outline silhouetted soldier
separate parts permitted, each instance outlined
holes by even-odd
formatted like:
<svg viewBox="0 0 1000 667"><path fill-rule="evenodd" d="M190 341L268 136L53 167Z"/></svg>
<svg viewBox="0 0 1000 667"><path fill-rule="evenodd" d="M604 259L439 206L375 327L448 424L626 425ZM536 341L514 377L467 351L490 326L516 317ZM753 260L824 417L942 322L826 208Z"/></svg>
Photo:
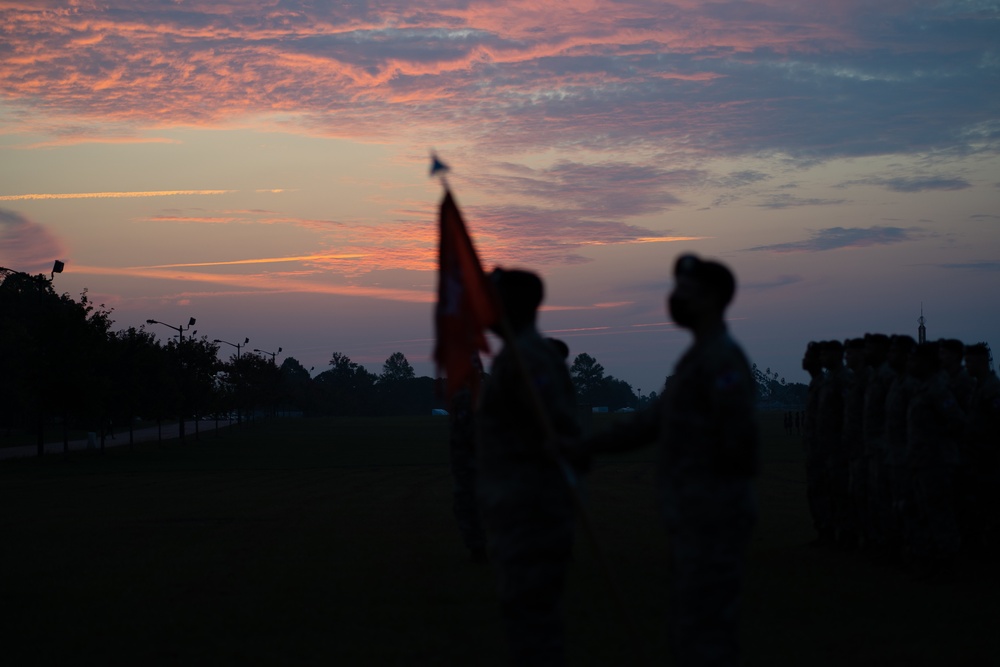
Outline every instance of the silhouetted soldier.
<svg viewBox="0 0 1000 667"><path fill-rule="evenodd" d="M824 376L819 392L817 435L820 452L828 468L831 517L836 541L841 546L851 546L850 504L848 498L848 486L849 466L847 454L843 446L844 401L846 386L843 362L843 345L838 341L832 340L823 342L821 349L821 359L824 370Z"/></svg>
<svg viewBox="0 0 1000 667"><path fill-rule="evenodd" d="M885 414L887 394L896 374L886 361L891 340L883 334L865 334L865 358L869 371L865 390L863 424L863 435L865 458L868 468L866 537L876 557L887 556L888 536L893 519L891 493L887 454Z"/></svg>
<svg viewBox="0 0 1000 667"><path fill-rule="evenodd" d="M565 663L562 600L566 569L571 556L575 518L574 503L563 472L544 447L551 437L579 438L574 388L565 361L555 347L539 335L535 325L536 313L543 297L543 285L537 274L496 269L491 275L510 328L496 332L504 339L504 348L495 358L483 390L477 417L479 464L478 491L481 517L487 533L489 558L498 572L498 594L514 662L519 665L560 665ZM547 430L538 412L542 411L554 432Z"/></svg>
<svg viewBox="0 0 1000 667"><path fill-rule="evenodd" d="M996 532L1000 524L1000 380L990 367L990 349L984 342L965 348L965 362L967 371L976 384L968 404L965 429L961 450L965 464L966 475L960 487L965 490L961 507L962 528L972 548L981 548L987 534Z"/></svg>
<svg viewBox="0 0 1000 667"><path fill-rule="evenodd" d="M912 509L907 515L907 537L917 577L931 576L951 567L959 551L961 539L955 513L954 473L959 461L958 440L964 424L964 416L941 371L938 345L933 342L917 345L910 357L908 367L915 383L908 407L907 420L908 447L906 461L909 472Z"/></svg>
<svg viewBox="0 0 1000 667"><path fill-rule="evenodd" d="M891 503L889 512L892 519L886 527L889 549L896 554L902 555L900 551L902 546L904 513L909 495L909 481L908 472L905 466L905 457L907 445L907 409L914 386L913 378L907 373L907 362L915 343L911 336L904 335L894 335L891 339L887 360L888 364L895 374L886 396L885 413L887 454L886 459L888 473Z"/></svg>
<svg viewBox="0 0 1000 667"><path fill-rule="evenodd" d="M453 479L453 511L461 536L473 562L483 562L487 559L485 534L481 524L476 497L476 482L477 476L473 387L467 385L455 393L449 406L450 426L449 450L451 470ZM473 366L481 379L482 367L478 352L473 355Z"/></svg>
<svg viewBox="0 0 1000 667"><path fill-rule="evenodd" d="M867 462L864 453L863 430L864 402L869 370L865 363L865 343L863 337L846 340L845 347L845 383L842 440L842 448L847 459L848 473L847 494L849 502L847 509L847 523L844 528L843 542L848 545L867 533L863 526L867 521L866 501L868 482Z"/></svg>
<svg viewBox="0 0 1000 667"><path fill-rule="evenodd" d="M819 407L820 391L824 378L822 363L822 344L817 342L809 342L802 360L802 367L810 376L806 408L804 416L804 435L803 439L806 452L806 469L807 495L810 511L817 534L816 546L833 545L834 531L831 502L830 479L829 468L819 435Z"/></svg>
<svg viewBox="0 0 1000 667"><path fill-rule="evenodd" d="M684 254L675 264L675 286L668 302L671 319L694 334L694 342L679 361L655 404L635 414L633 419L586 442L595 451L624 451L657 441L661 450L657 478L658 496L671 547L670 640L675 665L738 665L738 610L745 554L757 513L751 485L757 468L758 439L754 411L755 385L747 358L728 333L722 316L735 291L735 278L724 265Z"/></svg>
<svg viewBox="0 0 1000 667"><path fill-rule="evenodd" d="M960 407L964 410L968 408L968 403L975 388L975 381L962 365L965 347L961 341L956 339L943 339L938 342L939 357L941 369L946 376L948 387L957 400Z"/></svg>

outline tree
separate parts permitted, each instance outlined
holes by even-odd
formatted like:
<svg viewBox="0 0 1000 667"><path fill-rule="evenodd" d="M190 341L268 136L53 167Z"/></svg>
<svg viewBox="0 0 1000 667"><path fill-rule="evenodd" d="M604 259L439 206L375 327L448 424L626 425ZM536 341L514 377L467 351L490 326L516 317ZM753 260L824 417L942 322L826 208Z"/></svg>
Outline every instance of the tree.
<svg viewBox="0 0 1000 667"><path fill-rule="evenodd" d="M416 378L414 370L402 352L394 352L385 362L377 383L379 403L378 409L381 414L427 414L433 401L433 381L429 378Z"/></svg>
<svg viewBox="0 0 1000 667"><path fill-rule="evenodd" d="M46 422L56 415L63 419L64 429L70 417L84 417L92 427L107 405L106 395L110 388L105 367L108 357L108 336L112 322L109 309L92 305L85 289L78 302L65 294L57 295L48 277L1 269L0 275L0 373L5 385L16 389L0 405L8 430L13 426L35 430L41 454Z"/></svg>
<svg viewBox="0 0 1000 667"><path fill-rule="evenodd" d="M335 351L331 358L330 369L315 377L315 382L319 390L320 410L326 414L345 415L373 414L377 406L373 396L377 377L358 364L351 361L347 355Z"/></svg>
<svg viewBox="0 0 1000 667"><path fill-rule="evenodd" d="M415 374L414 370L402 352L395 352L384 362L382 372L378 380L380 384L398 383L415 378Z"/></svg>
<svg viewBox="0 0 1000 667"><path fill-rule="evenodd" d="M306 413L312 412L315 408L313 381L308 370L296 359L292 357L286 357L280 366L279 395L279 403L283 408L294 408Z"/></svg>
<svg viewBox="0 0 1000 667"><path fill-rule="evenodd" d="M604 367L588 354L582 353L575 357L570 369L570 374L577 391L578 399L585 403L591 403L595 393L604 381Z"/></svg>
<svg viewBox="0 0 1000 667"><path fill-rule="evenodd" d="M580 353L575 359L570 369L570 374L576 388L578 401L582 404L596 406L604 406L614 410L627 407L632 408L638 406L638 399L629 383L604 374L604 368L591 356L585 353Z"/></svg>

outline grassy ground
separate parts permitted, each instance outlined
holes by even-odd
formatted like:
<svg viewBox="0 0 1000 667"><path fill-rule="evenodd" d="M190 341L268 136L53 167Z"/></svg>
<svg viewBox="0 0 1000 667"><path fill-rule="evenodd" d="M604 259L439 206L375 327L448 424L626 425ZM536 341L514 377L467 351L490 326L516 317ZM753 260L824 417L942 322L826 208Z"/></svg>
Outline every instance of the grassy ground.
<svg viewBox="0 0 1000 667"><path fill-rule="evenodd" d="M257 423L197 442L138 445L133 453L123 449L3 462L0 468L0 622L4 664L171 664L502 665L505 653L490 568L469 564L450 516L451 486L446 447L447 420L430 418L294 420ZM954 582L936 585L918 584L893 569L871 565L857 555L804 547L812 536L806 509L801 454L796 438L782 433L779 415L762 415L766 446L759 487L761 518L753 543L744 602L743 627L746 665L997 665L1000 577L992 564L968 562ZM588 480L593 520L648 654L660 665L665 661L666 545L652 500L652 450L600 463ZM620 665L636 663L591 550L579 539L568 588L570 660L573 665Z"/></svg>

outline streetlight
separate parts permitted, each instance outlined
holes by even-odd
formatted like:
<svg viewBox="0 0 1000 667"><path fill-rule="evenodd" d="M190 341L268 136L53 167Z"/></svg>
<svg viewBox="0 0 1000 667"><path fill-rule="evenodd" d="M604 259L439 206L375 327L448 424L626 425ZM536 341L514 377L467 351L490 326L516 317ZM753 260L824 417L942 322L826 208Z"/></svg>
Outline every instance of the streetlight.
<svg viewBox="0 0 1000 667"><path fill-rule="evenodd" d="M54 278L54 273L62 273L65 267L65 263L59 260L55 260L50 275L50 283ZM30 277L32 274L0 266L0 272L11 274L17 274Z"/></svg>
<svg viewBox="0 0 1000 667"><path fill-rule="evenodd" d="M233 343L219 339L214 339L213 342L216 343L224 343L231 346L235 347L237 350L237 359L241 358L240 357L240 351L242 347L246 345L250 341L247 336L242 344L237 343Z"/></svg>
<svg viewBox="0 0 1000 667"><path fill-rule="evenodd" d="M256 349L252 350L257 353L264 354L272 356L271 357L272 364L275 364L275 358L277 354L282 352L282 348L280 346L276 352L270 352L263 350L254 348Z"/></svg>
<svg viewBox="0 0 1000 667"><path fill-rule="evenodd" d="M183 340L183 332L190 329L196 322L196 318L190 318L186 329L183 325L175 327L169 324L152 319L147 319L146 324L160 324L168 327L178 332L181 343Z"/></svg>

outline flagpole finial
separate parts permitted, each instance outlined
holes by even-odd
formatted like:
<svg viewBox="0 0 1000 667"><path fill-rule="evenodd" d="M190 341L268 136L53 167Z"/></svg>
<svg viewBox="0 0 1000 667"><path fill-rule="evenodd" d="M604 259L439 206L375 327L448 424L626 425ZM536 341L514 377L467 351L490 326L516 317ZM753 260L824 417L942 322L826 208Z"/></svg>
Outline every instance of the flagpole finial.
<svg viewBox="0 0 1000 667"><path fill-rule="evenodd" d="M436 154L432 152L431 154L432 164L430 170L430 175L433 176L443 175L451 169L447 165L440 160Z"/></svg>

